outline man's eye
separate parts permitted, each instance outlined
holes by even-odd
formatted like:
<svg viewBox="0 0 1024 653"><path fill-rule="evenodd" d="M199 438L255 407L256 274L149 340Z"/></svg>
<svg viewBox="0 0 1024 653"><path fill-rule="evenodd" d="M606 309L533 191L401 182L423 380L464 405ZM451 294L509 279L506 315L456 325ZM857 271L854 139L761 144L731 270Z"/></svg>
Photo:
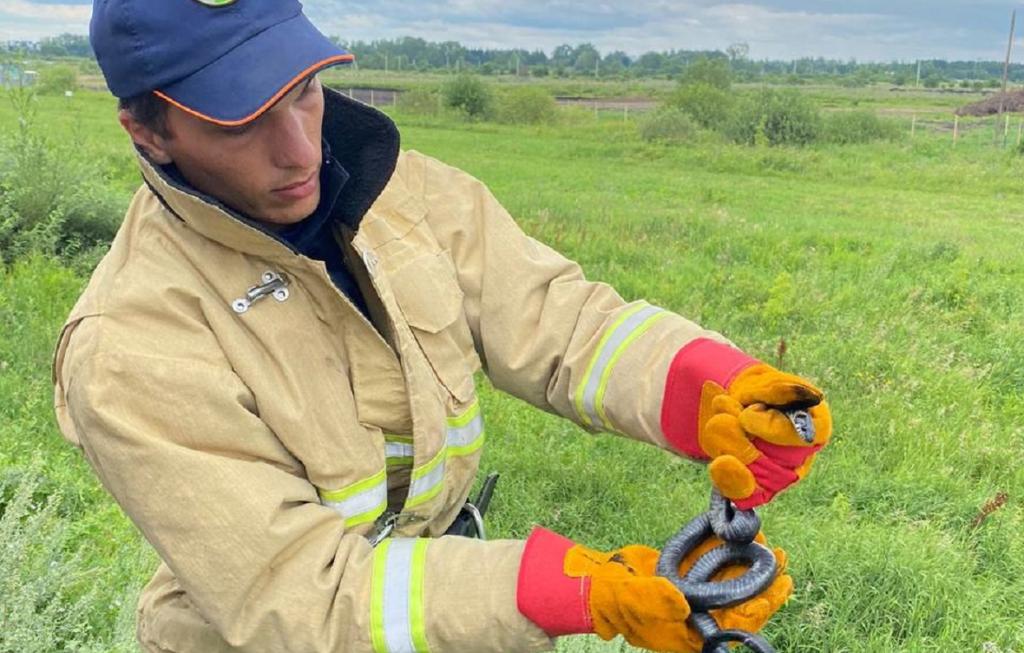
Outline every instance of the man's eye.
<svg viewBox="0 0 1024 653"><path fill-rule="evenodd" d="M229 136L240 136L250 131L253 123L247 123L241 126L226 128L223 129L223 133Z"/></svg>

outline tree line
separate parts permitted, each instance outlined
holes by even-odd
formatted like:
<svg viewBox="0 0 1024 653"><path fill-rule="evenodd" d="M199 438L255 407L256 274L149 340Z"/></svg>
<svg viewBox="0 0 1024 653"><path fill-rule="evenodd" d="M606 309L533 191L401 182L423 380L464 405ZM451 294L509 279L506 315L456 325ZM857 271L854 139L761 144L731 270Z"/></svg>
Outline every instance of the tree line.
<svg viewBox="0 0 1024 653"><path fill-rule="evenodd" d="M471 72L486 75L502 75L614 78L678 77L690 66L703 59L716 59L729 62L735 79L740 82L765 80L794 82L816 80L854 84L885 83L934 87L953 82L977 86L998 86L1003 74L1003 63L996 61L950 61L938 59L907 62L862 62L821 57L790 60L752 59L747 44L737 43L720 50L687 50L650 51L635 57L622 51L602 52L591 43L560 45L549 53L538 49L495 49L473 48L456 41L436 42L410 36L393 39L348 40L335 36L332 40L356 53L358 68L378 70L434 72L442 71ZM87 35L62 34L37 41L7 41L0 49L9 55L53 57L94 57ZM1024 81L1024 64L1011 64L1010 79L1016 82Z"/></svg>

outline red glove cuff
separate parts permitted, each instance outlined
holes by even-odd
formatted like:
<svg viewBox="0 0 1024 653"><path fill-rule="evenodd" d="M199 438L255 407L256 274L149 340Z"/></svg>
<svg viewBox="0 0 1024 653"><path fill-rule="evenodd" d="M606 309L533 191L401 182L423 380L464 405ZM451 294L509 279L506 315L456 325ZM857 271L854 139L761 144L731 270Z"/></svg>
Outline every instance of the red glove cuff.
<svg viewBox="0 0 1024 653"><path fill-rule="evenodd" d="M520 566L517 585L517 605L520 612L538 626L550 637L594 632L589 607L590 577L571 578L564 574L564 558L575 543L564 537L537 526L527 540Z"/></svg>
<svg viewBox="0 0 1024 653"><path fill-rule="evenodd" d="M705 382L713 381L725 389L742 370L760 362L737 349L706 338L699 338L690 342L677 353L669 369L662 406L661 421L662 430L670 445L691 458L707 460L709 456L700 448L698 439L701 396Z"/></svg>

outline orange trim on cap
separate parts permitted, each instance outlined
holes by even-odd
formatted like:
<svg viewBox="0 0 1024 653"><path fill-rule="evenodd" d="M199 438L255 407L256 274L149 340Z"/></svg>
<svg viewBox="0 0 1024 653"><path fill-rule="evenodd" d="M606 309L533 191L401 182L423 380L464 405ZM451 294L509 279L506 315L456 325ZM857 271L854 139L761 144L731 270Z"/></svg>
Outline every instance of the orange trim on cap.
<svg viewBox="0 0 1024 653"><path fill-rule="evenodd" d="M354 55L350 54L332 56L308 67L299 73L253 113L248 116L238 120L229 121L221 120L211 117L184 105L159 90L154 90L153 93L162 99L193 116L210 123L225 127L234 127L246 124L258 118L298 84L302 80L318 70L334 63L349 63L355 60Z"/></svg>

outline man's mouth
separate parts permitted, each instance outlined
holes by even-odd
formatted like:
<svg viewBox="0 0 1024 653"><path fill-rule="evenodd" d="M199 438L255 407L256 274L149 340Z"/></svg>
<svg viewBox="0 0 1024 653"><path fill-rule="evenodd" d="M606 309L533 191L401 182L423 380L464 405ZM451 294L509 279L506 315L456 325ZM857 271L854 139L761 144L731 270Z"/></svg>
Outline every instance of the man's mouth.
<svg viewBox="0 0 1024 653"><path fill-rule="evenodd" d="M311 194L317 187L317 171L313 171L307 178L273 190L274 194L287 199L296 200L303 199Z"/></svg>

